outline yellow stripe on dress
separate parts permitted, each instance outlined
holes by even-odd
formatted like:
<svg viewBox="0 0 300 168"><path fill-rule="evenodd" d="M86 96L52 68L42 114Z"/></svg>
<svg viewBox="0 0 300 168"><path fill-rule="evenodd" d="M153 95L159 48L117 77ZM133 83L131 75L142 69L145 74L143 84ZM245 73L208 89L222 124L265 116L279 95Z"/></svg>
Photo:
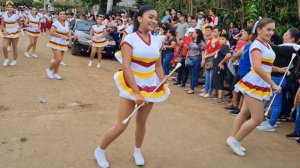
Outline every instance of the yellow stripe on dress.
<svg viewBox="0 0 300 168"><path fill-rule="evenodd" d="M265 62L272 63L274 62L274 59L272 59L262 58L261 60Z"/></svg>
<svg viewBox="0 0 300 168"><path fill-rule="evenodd" d="M2 31L2 35L7 38L16 38L20 36L20 32L18 32L4 36Z"/></svg>
<svg viewBox="0 0 300 168"><path fill-rule="evenodd" d="M149 72L142 72L132 71L134 75L135 76L142 79L145 79L153 77L155 75L155 71Z"/></svg>
<svg viewBox="0 0 300 168"><path fill-rule="evenodd" d="M120 70L117 75L118 75L118 80L124 92L126 92L131 95L134 96L135 96L135 95L132 89L126 85L125 80L123 74L122 70L121 72ZM154 92L151 97L152 98L160 98L164 96L167 91L168 87L164 84L163 86L163 90L158 92ZM152 92L140 91L141 95L144 97L148 97L151 93Z"/></svg>
<svg viewBox="0 0 300 168"><path fill-rule="evenodd" d="M238 82L237 85L243 89L246 93L249 92L250 92L255 95L262 97L269 97L271 94L271 92L264 92L259 90L253 89L250 88L245 85L241 82Z"/></svg>
<svg viewBox="0 0 300 168"><path fill-rule="evenodd" d="M14 29L18 27L15 25L6 25L7 26L4 28L10 29Z"/></svg>
<svg viewBox="0 0 300 168"><path fill-rule="evenodd" d="M40 32L34 33L27 31L29 32L27 32L29 36L36 37L40 36Z"/></svg>
<svg viewBox="0 0 300 168"><path fill-rule="evenodd" d="M250 72L256 74L257 74L255 70L252 68L251 68ZM267 73L269 75L271 75L271 72L264 72Z"/></svg>
<svg viewBox="0 0 300 168"><path fill-rule="evenodd" d="M67 46L63 46L55 44L54 43L50 41L50 42L47 43L47 46L55 49L62 50L66 51L68 48Z"/></svg>
<svg viewBox="0 0 300 168"><path fill-rule="evenodd" d="M95 47L103 47L107 45L108 43L109 45L109 41L107 40L106 40L102 42L98 42L92 41L92 46Z"/></svg>

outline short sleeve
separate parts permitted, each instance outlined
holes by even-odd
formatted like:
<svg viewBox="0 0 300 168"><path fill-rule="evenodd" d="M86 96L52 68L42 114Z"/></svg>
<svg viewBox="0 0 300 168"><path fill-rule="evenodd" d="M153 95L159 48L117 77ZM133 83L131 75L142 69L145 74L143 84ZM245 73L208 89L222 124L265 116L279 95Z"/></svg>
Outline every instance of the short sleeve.
<svg viewBox="0 0 300 168"><path fill-rule="evenodd" d="M228 45L225 45L224 49L225 50L223 51L225 56L227 54L230 53L230 49Z"/></svg>
<svg viewBox="0 0 300 168"><path fill-rule="evenodd" d="M92 26L93 31L95 31L95 25Z"/></svg>
<svg viewBox="0 0 300 168"><path fill-rule="evenodd" d="M200 44L201 48L201 51L204 51L206 49L206 45L204 41L203 40Z"/></svg>
<svg viewBox="0 0 300 168"><path fill-rule="evenodd" d="M59 23L57 21L53 23L52 26L56 28L57 30L58 26Z"/></svg>
<svg viewBox="0 0 300 168"><path fill-rule="evenodd" d="M15 15L15 19L17 22L20 18L20 16L19 15Z"/></svg>
<svg viewBox="0 0 300 168"><path fill-rule="evenodd" d="M258 42L256 39L251 45L249 50L250 54L254 51L257 51L255 50L262 52L262 47Z"/></svg>
<svg viewBox="0 0 300 168"><path fill-rule="evenodd" d="M132 40L133 42L132 38L132 35L130 34L128 35L126 35L123 42L122 42L121 46L126 45L127 45L131 48L133 49L133 45Z"/></svg>

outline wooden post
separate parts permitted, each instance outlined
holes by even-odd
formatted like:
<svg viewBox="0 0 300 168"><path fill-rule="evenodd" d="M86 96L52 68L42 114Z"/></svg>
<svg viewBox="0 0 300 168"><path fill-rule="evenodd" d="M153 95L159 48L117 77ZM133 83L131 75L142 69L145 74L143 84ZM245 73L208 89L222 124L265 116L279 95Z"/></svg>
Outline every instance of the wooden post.
<svg viewBox="0 0 300 168"><path fill-rule="evenodd" d="M300 22L300 0L298 0L298 16Z"/></svg>

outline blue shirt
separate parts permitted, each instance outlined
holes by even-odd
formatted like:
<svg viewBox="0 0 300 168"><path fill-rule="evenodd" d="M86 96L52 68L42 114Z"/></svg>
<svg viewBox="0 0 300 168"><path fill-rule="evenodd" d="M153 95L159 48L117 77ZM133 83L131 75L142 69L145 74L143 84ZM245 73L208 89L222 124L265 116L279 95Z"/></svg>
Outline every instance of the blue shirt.
<svg viewBox="0 0 300 168"><path fill-rule="evenodd" d="M170 20L170 16L167 15L163 17L161 21L164 22L166 22L169 18Z"/></svg>
<svg viewBox="0 0 300 168"><path fill-rule="evenodd" d="M251 67L250 59L250 55L249 51L251 43L246 45L245 44L242 55L240 58L239 64L238 75L243 77L244 76L250 71Z"/></svg>

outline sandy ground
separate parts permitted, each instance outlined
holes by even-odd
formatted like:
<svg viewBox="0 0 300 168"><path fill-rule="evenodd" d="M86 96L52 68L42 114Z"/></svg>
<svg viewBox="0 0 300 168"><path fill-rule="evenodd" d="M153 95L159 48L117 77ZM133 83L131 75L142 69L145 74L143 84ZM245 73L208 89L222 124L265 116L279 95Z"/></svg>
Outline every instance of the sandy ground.
<svg viewBox="0 0 300 168"><path fill-rule="evenodd" d="M14 67L2 67L3 57L1 57L0 76L0 168L97 168L93 155L94 150L103 134L114 122L116 114L118 98L118 92L113 80L113 74L121 67L117 61L105 59L100 70L96 69L96 64L91 68L87 67L88 60L86 57L72 56L69 51L65 57L66 67L62 67L60 73L65 78L61 81L50 80L46 78L45 70L49 64L52 55L51 50L45 47L49 36L42 36L39 41L37 52L40 58L26 58L22 55L29 40L27 36L23 36L20 40L18 65ZM293 141L284 138L285 134L290 133L293 127L292 123L280 124L276 133L263 133L255 130L242 144L248 149L246 157L236 157L225 144L226 137L230 134L234 118L224 111L222 106L212 104L212 102L196 95L186 95L181 88L170 86L172 91L170 98L164 103L156 104L148 122L148 131L144 143L143 151L146 162L146 168L274 168L300 168L300 146ZM134 134L135 124L131 123L127 131L108 148L107 156L112 168L131 168L135 167L132 155L134 144ZM43 104L39 102L43 97L48 103Z"/></svg>

